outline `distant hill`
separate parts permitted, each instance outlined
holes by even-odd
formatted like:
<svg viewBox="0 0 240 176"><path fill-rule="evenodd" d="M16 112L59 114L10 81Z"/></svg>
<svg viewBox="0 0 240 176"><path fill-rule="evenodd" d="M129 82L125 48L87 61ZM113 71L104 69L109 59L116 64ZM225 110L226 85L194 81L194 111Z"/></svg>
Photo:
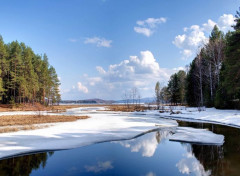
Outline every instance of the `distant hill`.
<svg viewBox="0 0 240 176"><path fill-rule="evenodd" d="M150 103L155 102L155 98L153 97L145 97L147 98L142 98L140 99L140 103ZM113 103L125 103L125 100L118 100ZM131 104L131 99L130 102Z"/></svg>
<svg viewBox="0 0 240 176"><path fill-rule="evenodd" d="M106 104L121 103L125 103L125 101L123 100L106 100L94 98L95 99L91 99L77 100L61 100L60 103L65 104ZM155 98L153 97L146 97L148 98L144 98L140 99L140 103L151 103L155 101Z"/></svg>
<svg viewBox="0 0 240 176"><path fill-rule="evenodd" d="M105 100L99 99L95 98L97 99L93 99L77 100L61 100L60 103L65 104L111 104L115 102L116 101L110 100Z"/></svg>

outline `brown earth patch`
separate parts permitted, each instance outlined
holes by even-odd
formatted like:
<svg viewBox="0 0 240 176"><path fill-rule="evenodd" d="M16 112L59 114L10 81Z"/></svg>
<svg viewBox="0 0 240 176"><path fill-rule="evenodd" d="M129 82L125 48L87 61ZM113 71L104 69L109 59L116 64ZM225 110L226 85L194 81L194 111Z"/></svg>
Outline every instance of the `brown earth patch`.
<svg viewBox="0 0 240 176"><path fill-rule="evenodd" d="M147 107L139 105L127 105L129 106L123 105L109 105L105 107L107 108L106 109L110 111L118 111L127 112L142 111L147 110Z"/></svg>
<svg viewBox="0 0 240 176"><path fill-rule="evenodd" d="M74 116L56 115L8 115L6 116L0 116L0 127L7 126L26 125L40 124L47 123L68 122L70 122L75 121L81 119L86 119L90 117L86 116Z"/></svg>

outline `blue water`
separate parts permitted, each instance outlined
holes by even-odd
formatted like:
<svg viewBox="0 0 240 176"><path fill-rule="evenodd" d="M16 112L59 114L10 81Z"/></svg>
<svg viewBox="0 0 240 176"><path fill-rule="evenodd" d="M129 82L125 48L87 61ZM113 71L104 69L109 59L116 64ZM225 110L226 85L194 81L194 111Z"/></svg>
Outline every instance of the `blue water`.
<svg viewBox="0 0 240 176"><path fill-rule="evenodd" d="M71 150L55 152L53 156L48 159L46 167L33 172L32 175L146 175L149 173L162 174L167 175L171 169L171 174L180 175L178 169L175 165L185 152L185 150L180 143L166 141L166 142L158 146L152 156L143 156L143 151L131 152L130 148L123 147L120 143L107 143L97 144L89 146ZM145 138L146 136L151 138L156 133L151 133L138 139L141 143L141 138ZM169 158L168 155L174 155L174 157ZM145 150L149 150L146 146ZM164 160L168 158L168 160Z"/></svg>
<svg viewBox="0 0 240 176"><path fill-rule="evenodd" d="M28 175L37 176L48 175L53 176L57 175L62 176L96 175L100 176L107 175L125 176L129 175L146 176L165 175L163 176L171 175L175 176L180 175L240 175L240 144L239 140L240 134L238 129L217 125L202 124L192 123L180 122L180 126L190 126L198 128L208 128L216 133L225 135L225 142L223 146L217 146L199 145L169 141L166 137L169 135L167 130L161 130L152 132L131 140L120 141L101 143L69 150L41 153L6 159L0 161L0 175Z"/></svg>

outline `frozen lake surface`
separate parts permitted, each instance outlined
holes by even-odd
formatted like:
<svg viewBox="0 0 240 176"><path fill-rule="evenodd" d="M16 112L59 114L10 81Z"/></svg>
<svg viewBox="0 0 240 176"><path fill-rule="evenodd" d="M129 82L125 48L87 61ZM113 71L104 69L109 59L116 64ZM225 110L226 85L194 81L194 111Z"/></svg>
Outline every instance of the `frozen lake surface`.
<svg viewBox="0 0 240 176"><path fill-rule="evenodd" d="M35 176L46 175L70 175L74 176L85 175L137 175L144 176L167 175L209 175L239 175L240 171L239 163L240 159L239 149L240 147L240 140L239 142L240 133L239 129L218 125L182 122L178 121L180 128L208 129L214 133L225 135L225 142L221 145L206 145L183 142L170 141L168 137L172 135L171 128L164 128L153 131L130 140L124 140L100 143L73 149L67 150L40 153L11 158L0 161L0 175L31 175Z"/></svg>
<svg viewBox="0 0 240 176"><path fill-rule="evenodd" d="M156 129L166 130L170 131L170 136L171 140L184 142L219 145L224 144L224 135L220 134L216 134L206 129L198 129L186 127L184 128L178 127L177 121L175 120L160 118L159 116L139 114L119 112L104 111L103 106L98 108L77 108L68 110L67 112L56 114L55 115L63 114L68 115L86 115L92 117L87 119L70 122L57 123L47 128L25 131L21 131L10 133L4 133L0 134L0 158L4 158L27 153L31 152L48 151L53 150L70 149L97 143L111 141L131 139ZM21 112L21 114L27 113L28 114L33 114L36 112ZM14 113L18 113L16 112L9 112L9 114ZM48 112L42 112L46 114ZM54 113L49 113L50 115Z"/></svg>

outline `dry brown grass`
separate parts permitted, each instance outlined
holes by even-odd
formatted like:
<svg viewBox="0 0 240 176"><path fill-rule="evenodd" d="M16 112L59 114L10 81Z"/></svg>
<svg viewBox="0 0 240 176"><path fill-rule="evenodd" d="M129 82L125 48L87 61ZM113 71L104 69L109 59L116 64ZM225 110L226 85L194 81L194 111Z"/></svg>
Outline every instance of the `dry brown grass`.
<svg viewBox="0 0 240 176"><path fill-rule="evenodd" d="M75 121L81 119L86 119L90 117L86 116L73 116L55 115L17 115L8 115L6 116L0 116L0 127L7 126L26 125L40 124L47 123L66 122L70 122Z"/></svg>
<svg viewBox="0 0 240 176"><path fill-rule="evenodd" d="M47 111L57 113L65 112L67 109L83 107L108 107L106 108L110 111L120 111L127 112L138 111L142 111L147 109L147 107L139 105L131 105L127 106L125 105L121 105L111 104L113 105L105 104L96 104L70 105L62 105L44 106L38 103L33 104L35 105L29 104L23 104L14 106L8 105L0 105L0 112L13 111Z"/></svg>
<svg viewBox="0 0 240 176"><path fill-rule="evenodd" d="M35 104L29 103L27 104L17 104L13 106L14 105L4 104L0 104L0 112L18 111L48 111L59 112L63 112L67 110L68 109L82 107L93 107L106 106L104 105L95 104L73 105L61 105L45 106L39 103L33 103Z"/></svg>
<svg viewBox="0 0 240 176"><path fill-rule="evenodd" d="M0 116L0 133L14 132L22 130L32 130L44 128L49 127L49 123L66 122L72 122L81 119L86 119L90 117L86 116L74 116L54 115L13 115L10 115L6 116ZM48 125L43 125L46 124Z"/></svg>
<svg viewBox="0 0 240 176"><path fill-rule="evenodd" d="M31 104L33 103L29 103L27 104L18 104L14 105L6 104L0 104L0 112L13 111L43 111L50 110L53 108L49 106L48 107L40 104L39 103Z"/></svg>
<svg viewBox="0 0 240 176"><path fill-rule="evenodd" d="M60 112L64 111L63 112L67 110L68 109L82 107L106 107L106 110L111 111L119 111L128 112L139 111L143 111L147 109L147 107L140 105L131 105L127 106L125 105L109 104L86 104L82 105L67 105L53 106L53 110L51 111L56 112Z"/></svg>
<svg viewBox="0 0 240 176"><path fill-rule="evenodd" d="M114 105L104 104L79 104L75 105L58 105L58 106L56 105L52 106L52 110L55 111L67 111L65 110L73 108L86 107L103 107L108 106L112 106Z"/></svg>
<svg viewBox="0 0 240 176"><path fill-rule="evenodd" d="M20 126L16 127L12 126L14 127L9 126L11 127L6 127L0 128L0 133L17 132L15 131L26 130L33 130L45 128L49 127L49 125L43 125L39 126L35 125L23 125L25 126Z"/></svg>
<svg viewBox="0 0 240 176"><path fill-rule="evenodd" d="M148 108L144 106L134 105L128 105L130 106L122 105L109 105L105 107L108 109L106 110L113 111L117 111L128 112L139 111L143 111L147 109Z"/></svg>

